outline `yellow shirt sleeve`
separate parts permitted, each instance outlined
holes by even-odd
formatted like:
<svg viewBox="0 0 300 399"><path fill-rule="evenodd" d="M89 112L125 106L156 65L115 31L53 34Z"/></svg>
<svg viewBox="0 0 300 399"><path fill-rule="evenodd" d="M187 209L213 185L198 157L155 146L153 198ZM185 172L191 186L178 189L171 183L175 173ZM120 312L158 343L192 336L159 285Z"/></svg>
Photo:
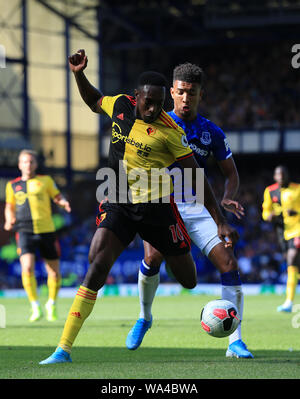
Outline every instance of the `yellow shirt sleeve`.
<svg viewBox="0 0 300 399"><path fill-rule="evenodd" d="M101 97L98 101L98 104L105 113L111 118L112 118L114 107L116 100L123 94L118 94L120 95L112 96L105 96Z"/></svg>
<svg viewBox="0 0 300 399"><path fill-rule="evenodd" d="M267 221L268 217L269 217L273 210L273 205L269 190L267 187L264 192L264 200L262 206L262 216L263 220Z"/></svg>
<svg viewBox="0 0 300 399"><path fill-rule="evenodd" d="M47 191L49 194L52 200L54 198L59 194L60 194L60 191L56 185L56 184L52 178L53 177L47 176Z"/></svg>
<svg viewBox="0 0 300 399"><path fill-rule="evenodd" d="M173 155L176 160L179 160L187 156L192 155L192 151L189 146L184 130L180 127L179 126L175 129L170 129L170 130L167 136L167 146L169 150Z"/></svg>
<svg viewBox="0 0 300 399"><path fill-rule="evenodd" d="M296 202L295 207L296 209L294 210L300 214L300 184L298 184L297 191Z"/></svg>
<svg viewBox="0 0 300 399"><path fill-rule="evenodd" d="M6 203L8 203L14 205L15 205L15 197L14 192L12 186L10 182L9 181L6 185Z"/></svg>

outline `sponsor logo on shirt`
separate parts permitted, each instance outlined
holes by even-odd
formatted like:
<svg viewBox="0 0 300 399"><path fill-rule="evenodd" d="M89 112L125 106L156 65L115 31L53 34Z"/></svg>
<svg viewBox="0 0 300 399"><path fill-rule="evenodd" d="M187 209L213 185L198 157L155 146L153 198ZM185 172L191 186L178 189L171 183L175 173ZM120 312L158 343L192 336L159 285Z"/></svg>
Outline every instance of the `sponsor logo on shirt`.
<svg viewBox="0 0 300 399"><path fill-rule="evenodd" d="M141 142L136 141L134 138L123 135L119 126L119 125L114 122L112 126L112 141L111 139L112 144L116 144L117 142L122 141L126 144L129 144L135 146L138 150L142 150L144 152L149 153L151 152L151 148L148 144L144 144Z"/></svg>
<svg viewBox="0 0 300 399"><path fill-rule="evenodd" d="M15 193L16 204L19 206L24 204L27 198L27 194L22 191L19 191Z"/></svg>
<svg viewBox="0 0 300 399"><path fill-rule="evenodd" d="M182 135L181 140L181 142L184 147L188 147L189 144L186 136L184 135Z"/></svg>
<svg viewBox="0 0 300 399"><path fill-rule="evenodd" d="M191 144L189 145L193 152L196 154L204 157L208 155L209 153L209 152L198 147L194 144Z"/></svg>

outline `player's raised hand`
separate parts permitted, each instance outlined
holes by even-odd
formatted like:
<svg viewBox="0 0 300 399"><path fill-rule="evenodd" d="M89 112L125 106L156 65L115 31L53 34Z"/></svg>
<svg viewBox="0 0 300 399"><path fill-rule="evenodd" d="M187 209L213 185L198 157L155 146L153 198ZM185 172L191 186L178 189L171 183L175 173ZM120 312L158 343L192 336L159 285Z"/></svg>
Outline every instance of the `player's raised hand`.
<svg viewBox="0 0 300 399"><path fill-rule="evenodd" d="M237 231L227 223L223 223L219 225L218 226L218 234L219 238L223 241L226 248L229 247L234 247L239 238L239 235Z"/></svg>
<svg viewBox="0 0 300 399"><path fill-rule="evenodd" d="M240 218L245 215L244 210L244 209L240 203L236 201L229 199L224 198L221 202L222 207L227 211L233 213L238 219L242 219Z"/></svg>
<svg viewBox="0 0 300 399"><path fill-rule="evenodd" d="M86 54L85 56L85 51L84 49L80 49L74 54L68 57L69 62L69 66L72 72L77 72L82 71L86 68L88 61Z"/></svg>

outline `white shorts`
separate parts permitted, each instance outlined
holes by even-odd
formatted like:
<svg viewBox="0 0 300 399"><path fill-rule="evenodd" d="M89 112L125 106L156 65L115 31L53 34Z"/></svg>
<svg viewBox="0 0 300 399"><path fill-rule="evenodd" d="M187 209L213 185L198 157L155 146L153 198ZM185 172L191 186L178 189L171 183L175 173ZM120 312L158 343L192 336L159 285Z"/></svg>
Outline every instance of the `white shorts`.
<svg viewBox="0 0 300 399"><path fill-rule="evenodd" d="M202 205L195 203L176 203L177 206L185 225L190 237L194 243L202 252L206 257L214 247L218 244L222 242L218 236L217 227L215 222L206 208Z"/></svg>

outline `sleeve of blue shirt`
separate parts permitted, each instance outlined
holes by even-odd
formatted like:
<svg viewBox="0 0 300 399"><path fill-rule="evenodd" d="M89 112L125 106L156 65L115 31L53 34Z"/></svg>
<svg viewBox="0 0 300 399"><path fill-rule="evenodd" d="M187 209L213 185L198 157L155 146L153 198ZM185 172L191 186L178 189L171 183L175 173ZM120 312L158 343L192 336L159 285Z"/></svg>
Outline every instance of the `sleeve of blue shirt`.
<svg viewBox="0 0 300 399"><path fill-rule="evenodd" d="M225 134L221 128L220 128L212 122L210 120L209 124L210 126L210 130L212 133L212 152L217 161L221 161L229 158L232 154L228 141Z"/></svg>

